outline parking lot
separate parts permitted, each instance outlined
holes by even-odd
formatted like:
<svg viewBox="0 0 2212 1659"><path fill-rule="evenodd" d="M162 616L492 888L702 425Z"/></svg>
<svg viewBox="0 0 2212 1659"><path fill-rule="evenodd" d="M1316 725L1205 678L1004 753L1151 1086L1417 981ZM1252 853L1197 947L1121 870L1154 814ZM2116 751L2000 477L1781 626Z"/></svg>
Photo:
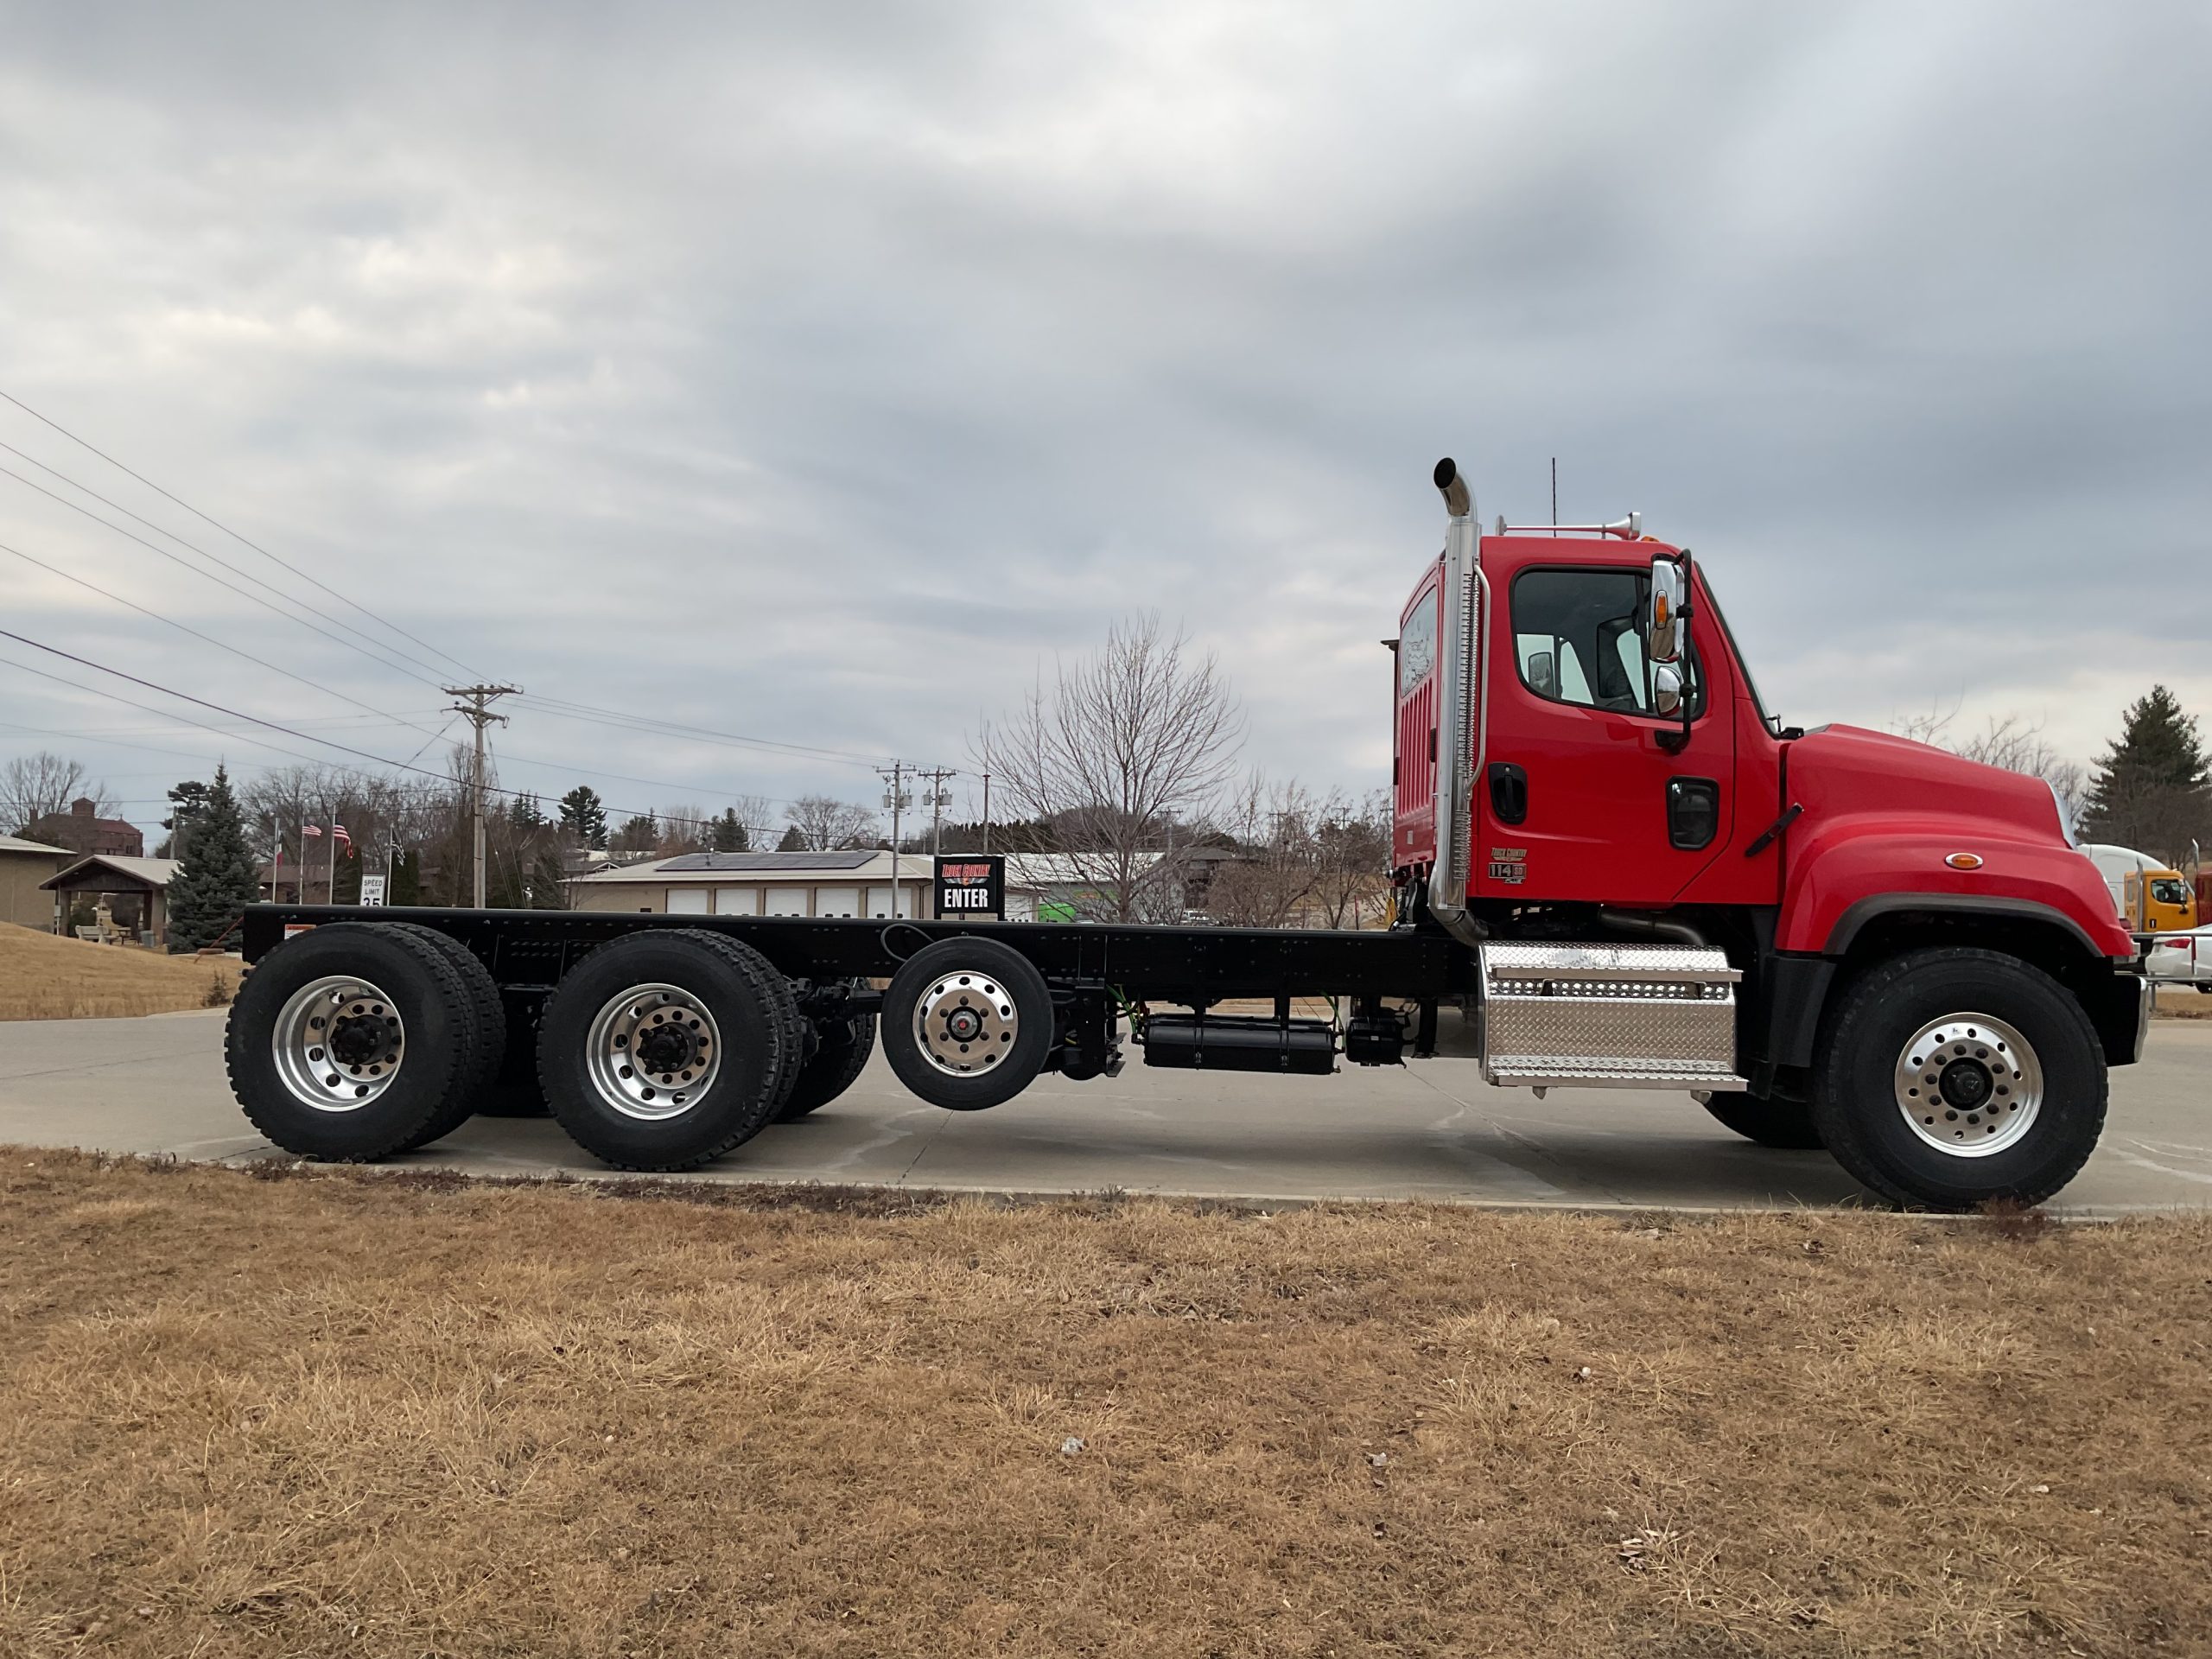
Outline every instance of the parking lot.
<svg viewBox="0 0 2212 1659"><path fill-rule="evenodd" d="M925 1106L900 1089L879 1057L851 1092L807 1120L772 1128L702 1174L712 1179L862 1184L1036 1193L1106 1190L1291 1200L1347 1198L1593 1206L1770 1207L1853 1201L1859 1189L1825 1154L1763 1150L1720 1128L1688 1096L1560 1089L1546 1098L1483 1085L1474 1060L1453 1057L1318 1079L1152 1070L1135 1058L1120 1078L1077 1084L1047 1076L1009 1105L966 1115ZM231 1098L221 1065L221 1014L0 1024L0 1141L243 1162L276 1150L250 1129ZM2100 1151L2056 1205L2069 1212L2103 1213L2212 1205L2212 1118L2203 1080L2212 1070L2212 1022L2158 1022L2145 1064L2114 1071L2112 1114ZM604 1173L548 1120L480 1117L407 1161L477 1174Z"/></svg>

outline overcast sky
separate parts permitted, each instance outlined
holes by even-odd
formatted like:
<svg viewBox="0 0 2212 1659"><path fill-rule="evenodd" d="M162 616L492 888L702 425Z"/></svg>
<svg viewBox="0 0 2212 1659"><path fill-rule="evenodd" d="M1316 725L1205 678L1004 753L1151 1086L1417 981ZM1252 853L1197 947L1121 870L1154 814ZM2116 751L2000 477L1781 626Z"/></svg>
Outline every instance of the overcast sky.
<svg viewBox="0 0 2212 1659"><path fill-rule="evenodd" d="M1220 656L1249 709L1249 760L1325 787L1374 788L1389 775L1386 634L1442 526L1429 466L1458 456L1484 517L1545 518L1552 455L1570 519L1643 511L1649 531L1697 548L1772 708L1790 721L1881 723L1932 706L2030 715L2086 760L2154 677L2212 710L2212 339L2210 14L2202 3L1236 5L469 6L11 6L0 64L0 390L478 671L568 700L861 755L960 764L976 721L1128 609L1155 606ZM3 626L155 681L402 760L442 725L438 692L213 586L10 478L0 477L0 541L236 647L227 653L1 554ZM865 767L626 734L520 707L499 740L505 781L554 793L584 779L617 805L879 791ZM149 824L168 782L278 758L0 666L0 758L46 747L84 758ZM351 613L7 404L0 441L334 615ZM181 706L0 639L0 658ZM0 465L163 543L11 454Z"/></svg>

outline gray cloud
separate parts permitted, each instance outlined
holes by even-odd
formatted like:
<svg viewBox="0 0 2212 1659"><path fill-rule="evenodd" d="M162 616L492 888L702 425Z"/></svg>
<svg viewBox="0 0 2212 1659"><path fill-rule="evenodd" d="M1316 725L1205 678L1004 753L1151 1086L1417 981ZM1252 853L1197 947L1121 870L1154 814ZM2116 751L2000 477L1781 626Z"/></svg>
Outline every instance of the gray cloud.
<svg viewBox="0 0 2212 1659"><path fill-rule="evenodd" d="M2206 105L2202 7L1614 5L1299 9L1186 3L1103 8L381 8L345 22L274 8L54 10L19 17L0 86L0 356L10 390L185 496L479 667L556 695L842 749L957 760L966 729L1118 610L1158 605L1221 653L1251 709L1253 760L1357 788L1388 774L1382 636L1440 530L1427 464L1459 455L1487 513L1541 517L1553 454L1572 516L1626 511L1705 556L1770 701L1792 718L1881 721L1933 703L2031 713L2085 757L2152 676L2212 706L2212 601L2194 575L2207 524ZM345 656L0 479L0 537L385 709L429 710L435 694ZM351 713L0 557L0 592L22 630L276 719ZM874 792L868 775L527 716L509 733L513 782L556 787L596 769L682 782L657 794ZM0 437L198 539L216 536L4 407ZM147 723L0 669L0 720L65 729ZM163 762L53 739L119 776ZM399 757L420 740L403 728L360 744ZM50 741L0 728L0 751Z"/></svg>

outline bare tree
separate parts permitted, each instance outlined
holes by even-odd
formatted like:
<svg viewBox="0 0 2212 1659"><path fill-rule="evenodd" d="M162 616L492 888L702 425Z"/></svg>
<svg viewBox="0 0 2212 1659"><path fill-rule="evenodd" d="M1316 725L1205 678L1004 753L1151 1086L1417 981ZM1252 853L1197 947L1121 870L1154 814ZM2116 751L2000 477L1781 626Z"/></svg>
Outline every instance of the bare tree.
<svg viewBox="0 0 2212 1659"><path fill-rule="evenodd" d="M89 797L94 803L96 817L112 817L119 808L105 783L93 783L81 763L43 750L32 756L13 760L0 770L0 824L9 833L19 833L40 818L67 811L74 800Z"/></svg>
<svg viewBox="0 0 2212 1659"><path fill-rule="evenodd" d="M1232 844L1227 856L1214 863L1205 887L1205 910L1212 920L1227 925L1277 927L1301 925L1317 896L1320 869L1317 803L1297 780L1272 785L1256 771L1245 779L1216 823Z"/></svg>
<svg viewBox="0 0 2212 1659"><path fill-rule="evenodd" d="M1167 632L1158 613L1147 611L1116 623L1100 651L1075 663L1059 662L1049 689L1040 678L1017 711L999 726L983 725L973 746L979 770L993 773L1006 804L1002 816L1050 823L1079 878L1096 895L1084 906L1104 920L1171 919L1180 915L1191 836L1183 826L1211 811L1233 769L1244 728L1239 706L1212 653L1194 653L1182 632Z"/></svg>
<svg viewBox="0 0 2212 1659"><path fill-rule="evenodd" d="M786 820L806 851L849 850L865 847L874 836L877 816L866 807L820 795L810 795L790 803Z"/></svg>
<svg viewBox="0 0 2212 1659"><path fill-rule="evenodd" d="M1348 802L1334 793L1323 804L1315 837L1319 867L1313 901L1320 918L1331 928L1361 927L1370 915L1378 918L1386 913L1389 898L1392 819L1389 791L1379 789L1357 802Z"/></svg>
<svg viewBox="0 0 2212 1659"><path fill-rule="evenodd" d="M695 802L677 802L657 810L661 836L655 850L664 857L708 849L710 843L710 816L705 808Z"/></svg>

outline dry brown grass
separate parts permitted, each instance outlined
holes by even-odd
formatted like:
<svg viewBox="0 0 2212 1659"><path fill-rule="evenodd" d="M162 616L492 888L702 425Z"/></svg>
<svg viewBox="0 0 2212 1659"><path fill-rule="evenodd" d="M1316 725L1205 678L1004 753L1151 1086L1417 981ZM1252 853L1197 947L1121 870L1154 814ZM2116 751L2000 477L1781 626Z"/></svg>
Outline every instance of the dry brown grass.
<svg viewBox="0 0 2212 1659"><path fill-rule="evenodd" d="M128 945L100 945L0 923L0 1020L139 1015L226 1004L235 993L243 967L236 959L168 956Z"/></svg>
<svg viewBox="0 0 2212 1659"><path fill-rule="evenodd" d="M2212 1638L2212 1220L2058 1227L1825 1214L1674 1222L1393 1206L1255 1215L1105 1199L1025 1208L730 1189L649 1204L586 1186L512 1187L341 1173L283 1179L17 1150L0 1154L0 1651L14 1655L971 1655L2202 1653Z"/></svg>
<svg viewBox="0 0 2212 1659"><path fill-rule="evenodd" d="M2212 996L2185 987L2162 987L2157 992L2154 1002L2154 1018L2190 1020L2212 1020Z"/></svg>

